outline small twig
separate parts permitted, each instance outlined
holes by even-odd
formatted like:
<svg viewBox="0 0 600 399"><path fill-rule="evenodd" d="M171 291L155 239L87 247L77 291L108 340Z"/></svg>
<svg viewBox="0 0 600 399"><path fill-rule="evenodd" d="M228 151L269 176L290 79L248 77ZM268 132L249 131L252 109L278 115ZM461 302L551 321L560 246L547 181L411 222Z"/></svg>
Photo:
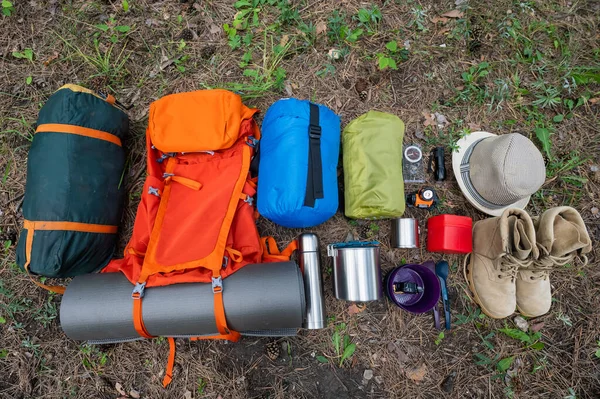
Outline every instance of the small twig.
<svg viewBox="0 0 600 399"><path fill-rule="evenodd" d="M19 195L18 195L7 201L2 205L2 208L6 208L6 206L7 206L13 202L17 201L23 198L25 194L23 193Z"/></svg>

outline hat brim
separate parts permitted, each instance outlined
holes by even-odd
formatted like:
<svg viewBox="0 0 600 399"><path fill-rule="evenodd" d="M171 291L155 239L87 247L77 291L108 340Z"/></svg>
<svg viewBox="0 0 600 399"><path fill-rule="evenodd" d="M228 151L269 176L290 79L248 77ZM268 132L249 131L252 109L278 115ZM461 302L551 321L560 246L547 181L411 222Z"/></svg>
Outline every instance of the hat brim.
<svg viewBox="0 0 600 399"><path fill-rule="evenodd" d="M455 177L462 192L462 193L473 206L482 212L494 216L500 216L507 208L513 208L524 209L527 205L530 199L530 195L514 203L501 208L493 209L487 207L478 202L467 190L466 185L460 172L462 159L466 151L479 140L484 138L496 136L495 134L487 132L479 131L477 132L473 132L457 141L456 145L459 150L452 152L452 165Z"/></svg>

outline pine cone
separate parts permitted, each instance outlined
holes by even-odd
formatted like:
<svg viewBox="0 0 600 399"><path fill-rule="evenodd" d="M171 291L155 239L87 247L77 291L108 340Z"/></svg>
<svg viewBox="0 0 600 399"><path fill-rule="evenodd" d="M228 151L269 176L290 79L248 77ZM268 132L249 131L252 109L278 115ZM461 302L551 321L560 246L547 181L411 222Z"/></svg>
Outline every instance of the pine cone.
<svg viewBox="0 0 600 399"><path fill-rule="evenodd" d="M212 45L208 45L210 46L203 47L200 51L201 58L207 60L211 58L215 53L216 51L216 47Z"/></svg>
<svg viewBox="0 0 600 399"><path fill-rule="evenodd" d="M275 360L279 358L281 350L279 343L276 341L272 341L266 345L266 353L269 358L270 359L274 361Z"/></svg>
<svg viewBox="0 0 600 399"><path fill-rule="evenodd" d="M480 25L478 25L475 21L471 20L471 36L468 42L468 49L470 53L477 53L482 45L481 41L483 34L483 30Z"/></svg>
<svg viewBox="0 0 600 399"><path fill-rule="evenodd" d="M92 78L88 84L89 87L92 91L99 92L104 90L105 91L108 84L108 78L105 76L97 76L93 78Z"/></svg>
<svg viewBox="0 0 600 399"><path fill-rule="evenodd" d="M362 101L365 101L368 97L368 92L369 84L366 79L360 78L356 81L354 89L358 93L359 97Z"/></svg>
<svg viewBox="0 0 600 399"><path fill-rule="evenodd" d="M194 35L192 31L191 30L186 28L187 29L183 29L179 36L179 38L186 41L190 41L194 39Z"/></svg>

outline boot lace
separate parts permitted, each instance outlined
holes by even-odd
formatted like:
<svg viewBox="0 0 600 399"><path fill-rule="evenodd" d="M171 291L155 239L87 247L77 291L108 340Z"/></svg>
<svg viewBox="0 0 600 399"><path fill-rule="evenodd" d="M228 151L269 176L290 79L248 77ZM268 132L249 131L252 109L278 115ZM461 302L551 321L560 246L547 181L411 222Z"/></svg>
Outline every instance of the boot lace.
<svg viewBox="0 0 600 399"><path fill-rule="evenodd" d="M577 256L572 254L565 256L555 256L550 254L546 248L539 246L540 251L540 255L538 259L533 261L531 271L533 272L530 276L530 280L547 279L550 271L557 269L571 262L575 259L579 259L584 267L588 262L588 258L584 255Z"/></svg>
<svg viewBox="0 0 600 399"><path fill-rule="evenodd" d="M498 278L510 278L513 282L517 275L518 271L520 267L526 268L530 266L533 261L528 259L523 260L516 257L509 253L504 253L506 254L501 255L496 269L498 273Z"/></svg>

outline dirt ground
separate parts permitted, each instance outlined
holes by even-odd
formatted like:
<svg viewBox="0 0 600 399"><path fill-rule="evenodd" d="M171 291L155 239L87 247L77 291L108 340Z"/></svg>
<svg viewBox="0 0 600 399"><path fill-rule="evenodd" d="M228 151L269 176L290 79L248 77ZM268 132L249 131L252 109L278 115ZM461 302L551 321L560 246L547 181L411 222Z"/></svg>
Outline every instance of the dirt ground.
<svg viewBox="0 0 600 399"><path fill-rule="evenodd" d="M600 398L600 273L598 269L600 229L600 66L599 4L593 0L511 1L440 0L374 1L252 0L248 1L50 0L3 0L0 12L0 238L4 255L0 267L0 398L439 398ZM178 341L174 382L165 390L160 384L169 351L165 339L93 347L65 338L57 317L60 299L35 287L15 265L14 248L23 221L20 206L25 186L27 153L40 107L55 90L69 82L110 93L130 108L131 134L124 142L128 155L126 182L129 196L123 218L122 243L129 237L144 178L144 137L150 103L166 94L221 86L240 92L248 105L265 110L278 98L292 96L325 104L341 116L343 125L371 108L396 114L406 123L405 143L418 143L427 152L436 145L446 145L446 166L450 169L450 147L468 131L485 130L499 134L519 132L532 139L545 155L548 179L526 208L533 216L562 203L579 209L595 244L586 267L576 262L552 273L554 300L550 314L528 321L530 331L517 337L514 319L496 320L483 316L472 300L461 272L462 257L447 256L452 268L449 281L455 328L441 336L434 328L431 315L409 315L385 300L356 307L332 297L330 264L323 253L329 327L318 331L300 331L296 338L243 338L240 343ZM389 221L350 221L340 213L314 230L324 243L344 241L350 236L381 241L384 273L400 263L442 259L423 250L392 250L389 245ZM485 217L465 201L451 172L443 184L428 178L442 200L433 211L408 209L405 215L419 218L423 228L428 215L440 213L464 214L478 220ZM286 243L299 233L260 219L259 231ZM336 333L345 344L355 343L356 351L343 362L333 343ZM273 340L282 351L278 359L270 361L264 349Z"/></svg>

